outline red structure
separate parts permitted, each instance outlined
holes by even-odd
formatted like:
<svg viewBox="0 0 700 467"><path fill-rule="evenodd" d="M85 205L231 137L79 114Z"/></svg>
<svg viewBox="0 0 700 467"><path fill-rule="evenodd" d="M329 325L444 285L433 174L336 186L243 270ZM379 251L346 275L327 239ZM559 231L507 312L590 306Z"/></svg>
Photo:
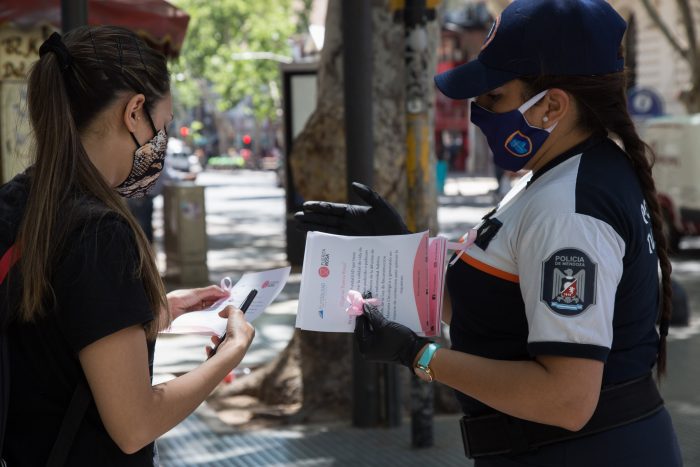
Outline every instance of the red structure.
<svg viewBox="0 0 700 467"><path fill-rule="evenodd" d="M447 161L450 170L464 171L468 152L467 136L468 116L468 107L465 101L457 101L448 98L441 93L437 91L435 107L435 145L438 158ZM461 41L462 33L444 28L441 33L441 40L439 53L437 73L443 72L460 65L466 61L462 52Z"/></svg>
<svg viewBox="0 0 700 467"><path fill-rule="evenodd" d="M138 34L152 47L163 52L166 56L173 57L178 55L185 38L189 17L186 13L163 0L88 0L88 24L92 26L109 24L129 28ZM0 26L9 22L20 28L37 26L43 24L49 24L61 28L61 0L3 0L0 9Z"/></svg>
<svg viewBox="0 0 700 467"><path fill-rule="evenodd" d="M438 62L437 73L451 69L472 59L479 53L482 44L492 20L484 3L477 3L468 5L459 10L449 11L445 15L438 54ZM458 101L452 100L437 92L435 107L435 145L438 158L448 161L449 170L465 171L469 145L468 142L469 108L466 101Z"/></svg>

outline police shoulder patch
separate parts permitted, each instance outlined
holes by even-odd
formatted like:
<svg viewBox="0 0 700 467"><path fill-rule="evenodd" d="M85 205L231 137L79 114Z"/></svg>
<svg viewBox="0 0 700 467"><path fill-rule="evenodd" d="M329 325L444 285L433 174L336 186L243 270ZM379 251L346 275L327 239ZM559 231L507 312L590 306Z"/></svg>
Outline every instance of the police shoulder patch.
<svg viewBox="0 0 700 467"><path fill-rule="evenodd" d="M583 313L590 305L595 304L596 288L596 264L581 250L573 248L567 248L556 251L542 263L541 301L545 303L553 313L565 316L575 316Z"/></svg>

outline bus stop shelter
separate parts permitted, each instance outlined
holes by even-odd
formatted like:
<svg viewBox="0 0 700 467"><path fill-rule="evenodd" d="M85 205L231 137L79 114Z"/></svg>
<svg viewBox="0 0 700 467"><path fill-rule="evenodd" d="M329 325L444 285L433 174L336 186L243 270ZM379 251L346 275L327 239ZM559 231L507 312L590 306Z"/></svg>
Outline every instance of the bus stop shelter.
<svg viewBox="0 0 700 467"><path fill-rule="evenodd" d="M189 16L183 11L163 0L87 0L88 24L94 26L107 24L126 27L134 31L152 46L171 58L178 55L185 37ZM50 25L56 28L61 28L61 0L4 0L0 10L0 26L9 23L20 29L28 29L43 25Z"/></svg>

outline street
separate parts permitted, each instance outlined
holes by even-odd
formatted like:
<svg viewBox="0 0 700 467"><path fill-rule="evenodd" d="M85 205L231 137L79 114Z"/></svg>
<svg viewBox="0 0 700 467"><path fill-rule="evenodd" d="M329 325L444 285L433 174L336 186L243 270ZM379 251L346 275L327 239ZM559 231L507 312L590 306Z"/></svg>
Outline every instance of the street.
<svg viewBox="0 0 700 467"><path fill-rule="evenodd" d="M406 424L398 429L356 430L344 421L328 426L308 426L240 433L218 423L214 414L204 405L194 414L158 441L164 465L305 465L424 465L439 458L441 465L469 465L463 456L456 416L436 417L436 447L422 451L411 450L409 428ZM284 224L284 191L276 186L274 172L239 171L234 173L206 172L199 176L197 183L206 186L207 231L209 243L208 263L211 283L217 283L226 275L235 280L245 271L286 266ZM700 355L700 244L696 238L682 242L683 251L674 261L674 277L686 288L691 310L691 326L671 328L669 339L668 377L661 383L661 389L676 426L686 466L700 466L700 376L697 370L697 360ZM487 178L449 177L445 188L446 194L440 197L439 220L441 233L451 237L460 236L494 206L490 192L496 187L495 180ZM299 271L294 271L279 299L255 323L257 334L252 346L240 367L256 367L270 360L284 348L293 331L299 285ZM195 336L165 336L158 340L155 365L156 381L162 381L202 363L207 338ZM162 200L156 199L156 247L162 251ZM370 439L375 449L370 452L364 448ZM158 261L164 266L162 252Z"/></svg>

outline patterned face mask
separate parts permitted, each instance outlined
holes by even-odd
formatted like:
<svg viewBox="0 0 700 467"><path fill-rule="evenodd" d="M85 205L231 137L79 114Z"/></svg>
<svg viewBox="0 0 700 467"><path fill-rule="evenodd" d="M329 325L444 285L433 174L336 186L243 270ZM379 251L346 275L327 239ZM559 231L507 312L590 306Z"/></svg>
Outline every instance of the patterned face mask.
<svg viewBox="0 0 700 467"><path fill-rule="evenodd" d="M127 198L139 198L145 196L156 182L163 168L167 145L168 138L167 133L164 129L157 131L149 114L147 114L149 120L155 135L153 138L141 146L132 132L131 134L137 148L135 152L131 171L127 178L116 189L121 196Z"/></svg>

